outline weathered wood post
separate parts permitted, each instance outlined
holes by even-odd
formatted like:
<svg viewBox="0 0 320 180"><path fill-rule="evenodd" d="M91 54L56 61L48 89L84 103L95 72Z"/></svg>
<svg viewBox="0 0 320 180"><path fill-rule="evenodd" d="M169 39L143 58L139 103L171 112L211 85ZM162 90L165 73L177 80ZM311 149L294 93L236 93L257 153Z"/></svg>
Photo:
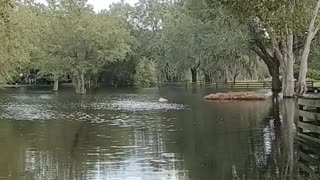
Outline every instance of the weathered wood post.
<svg viewBox="0 0 320 180"><path fill-rule="evenodd" d="M319 143L320 145L320 98L304 97L300 97L298 101L299 109L299 120L297 123L298 130L297 132L298 138L301 138L315 143Z"/></svg>

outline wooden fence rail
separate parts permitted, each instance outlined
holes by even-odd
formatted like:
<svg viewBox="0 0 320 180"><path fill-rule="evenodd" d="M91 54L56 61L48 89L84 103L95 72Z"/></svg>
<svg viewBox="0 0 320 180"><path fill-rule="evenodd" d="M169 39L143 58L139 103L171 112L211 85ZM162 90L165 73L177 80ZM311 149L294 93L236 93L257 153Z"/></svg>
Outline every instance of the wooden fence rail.
<svg viewBox="0 0 320 180"><path fill-rule="evenodd" d="M272 87L272 82L270 81L253 82L251 81L245 82L247 81L235 82L203 82L201 81L196 83L192 83L188 81L185 81L181 82L165 82L158 86L186 86L186 87L190 85L197 85L209 87L222 88L228 88L251 89L271 89ZM315 88L314 87L314 82L312 81L307 81L307 87L311 89Z"/></svg>
<svg viewBox="0 0 320 180"><path fill-rule="evenodd" d="M297 148L298 152L297 154L298 160L297 165L298 171L298 175L297 179L301 180L314 179L320 179L320 119L320 98L302 97L298 99L299 111L299 119L297 123Z"/></svg>
<svg viewBox="0 0 320 180"><path fill-rule="evenodd" d="M320 144L320 98L319 98L300 97L298 101L299 109L299 119L297 123L298 131L297 133L298 137Z"/></svg>

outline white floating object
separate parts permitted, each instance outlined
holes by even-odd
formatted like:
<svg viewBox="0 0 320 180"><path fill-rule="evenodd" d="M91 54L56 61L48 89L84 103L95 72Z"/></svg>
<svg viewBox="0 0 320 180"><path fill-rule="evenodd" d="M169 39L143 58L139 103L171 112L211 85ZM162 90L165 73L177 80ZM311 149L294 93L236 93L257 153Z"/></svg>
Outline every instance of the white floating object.
<svg viewBox="0 0 320 180"><path fill-rule="evenodd" d="M164 98L160 98L159 101L160 102L168 102L168 100Z"/></svg>

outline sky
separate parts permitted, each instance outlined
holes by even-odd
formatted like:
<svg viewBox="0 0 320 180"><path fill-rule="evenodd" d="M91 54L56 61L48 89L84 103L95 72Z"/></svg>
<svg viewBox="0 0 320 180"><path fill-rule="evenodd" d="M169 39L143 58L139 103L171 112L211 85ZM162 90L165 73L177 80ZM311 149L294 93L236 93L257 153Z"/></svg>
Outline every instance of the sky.
<svg viewBox="0 0 320 180"><path fill-rule="evenodd" d="M94 6L94 10L97 12L98 12L103 9L107 9L109 6L111 4L115 2L120 2L120 0L88 0L88 3L93 5ZM139 0L125 0L125 2L129 3L129 4L133 5ZM44 3L47 1L45 0L36 0L39 2Z"/></svg>

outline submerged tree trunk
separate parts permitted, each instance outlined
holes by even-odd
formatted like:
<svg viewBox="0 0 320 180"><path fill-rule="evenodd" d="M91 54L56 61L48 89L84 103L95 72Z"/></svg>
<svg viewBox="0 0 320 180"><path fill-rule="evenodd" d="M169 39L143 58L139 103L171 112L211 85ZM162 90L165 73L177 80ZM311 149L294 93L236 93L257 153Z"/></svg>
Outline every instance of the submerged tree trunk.
<svg viewBox="0 0 320 180"><path fill-rule="evenodd" d="M80 93L78 93L82 95L86 94L85 81L85 77L84 76L85 74L83 70L82 70L80 74L80 85L81 83L80 88Z"/></svg>
<svg viewBox="0 0 320 180"><path fill-rule="evenodd" d="M272 92L275 94L277 94L282 91L281 90L280 71L280 62L278 57L277 57L275 52L274 51L271 55L270 53L267 49L265 44L263 44L263 41L259 39L255 39L255 46L252 47L252 49L264 62L267 66L269 72L272 78Z"/></svg>
<svg viewBox="0 0 320 180"><path fill-rule="evenodd" d="M228 73L227 66L225 66L224 75L224 83L227 83L228 81Z"/></svg>
<svg viewBox="0 0 320 180"><path fill-rule="evenodd" d="M236 83L236 79L239 74L236 74L233 78L233 84L235 84Z"/></svg>
<svg viewBox="0 0 320 180"><path fill-rule="evenodd" d="M192 82L197 82L197 68L193 68L195 67L191 68L190 67L192 78Z"/></svg>
<svg viewBox="0 0 320 180"><path fill-rule="evenodd" d="M88 89L91 89L92 88L91 83L91 78L89 76L88 81Z"/></svg>
<svg viewBox="0 0 320 180"><path fill-rule="evenodd" d="M95 88L99 87L99 82L98 84L99 78L98 74L97 76L96 74L93 79L93 86L92 84L93 88Z"/></svg>
<svg viewBox="0 0 320 180"><path fill-rule="evenodd" d="M54 83L53 87L53 91L56 92L59 90L59 79L58 75L54 75L53 79Z"/></svg>
<svg viewBox="0 0 320 180"><path fill-rule="evenodd" d="M74 77L75 81L74 83L75 87L76 93L82 95L86 94L85 79L85 73L82 69L81 71L78 71L75 75Z"/></svg>
<svg viewBox="0 0 320 180"><path fill-rule="evenodd" d="M171 77L168 72L165 73L166 79L169 83L171 81Z"/></svg>
<svg viewBox="0 0 320 180"><path fill-rule="evenodd" d="M272 74L271 72L272 80L272 92L277 93L279 93L281 90L281 84L280 75L279 66L274 66L274 69L271 70Z"/></svg>
<svg viewBox="0 0 320 180"><path fill-rule="evenodd" d="M294 95L294 77L293 66L294 62L293 51L293 35L292 31L287 28L287 34L288 34L285 38L280 41L273 39L273 46L275 53L281 64L282 74L282 89L283 97L288 98L292 98Z"/></svg>
<svg viewBox="0 0 320 180"><path fill-rule="evenodd" d="M266 61L264 62L266 63L270 74L272 78L272 92L275 94L277 94L282 91L280 90L282 89L280 77L280 62L278 58L276 56L274 52L274 56L269 59Z"/></svg>
<svg viewBox="0 0 320 180"><path fill-rule="evenodd" d="M210 73L206 73L204 70L204 78L206 83L210 83L211 82L211 78Z"/></svg>
<svg viewBox="0 0 320 180"><path fill-rule="evenodd" d="M74 83L76 92L78 94L80 94L80 83L81 85L80 80L78 73L76 76L75 74L74 80L75 78L74 82L75 81Z"/></svg>
<svg viewBox="0 0 320 180"><path fill-rule="evenodd" d="M265 62L268 68L270 74L272 78L272 89L271 87L272 92L278 94L280 91L281 93L281 88L280 71L280 62L276 59L278 58L272 58Z"/></svg>
<svg viewBox="0 0 320 180"><path fill-rule="evenodd" d="M233 77L233 84L237 83L236 82L237 77L241 74L240 73L239 71L241 70L237 69Z"/></svg>
<svg viewBox="0 0 320 180"><path fill-rule="evenodd" d="M316 21L320 7L320 0L318 0L317 3L317 4L313 12L311 21L309 25L306 42L305 43L303 53L301 58L301 62L299 75L297 91L297 94L301 96L307 91L306 82L306 78L308 66L308 59L310 51L311 43L313 39L319 30L320 26L320 25L315 26Z"/></svg>

